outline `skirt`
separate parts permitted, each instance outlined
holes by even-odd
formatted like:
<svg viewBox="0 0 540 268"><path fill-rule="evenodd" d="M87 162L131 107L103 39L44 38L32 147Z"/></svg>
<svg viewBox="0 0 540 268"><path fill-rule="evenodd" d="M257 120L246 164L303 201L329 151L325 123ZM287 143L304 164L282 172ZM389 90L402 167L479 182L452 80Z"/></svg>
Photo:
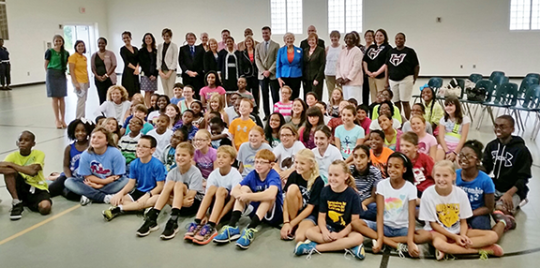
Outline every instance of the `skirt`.
<svg viewBox="0 0 540 268"><path fill-rule="evenodd" d="M46 77L46 81L47 97L51 98L52 97L59 98L67 96L67 81L65 72L61 70L51 69L47 69Z"/></svg>
<svg viewBox="0 0 540 268"><path fill-rule="evenodd" d="M141 90L147 92L152 92L157 91L157 85L158 87L157 81L157 77L154 81L150 80L150 78L146 76L141 76Z"/></svg>

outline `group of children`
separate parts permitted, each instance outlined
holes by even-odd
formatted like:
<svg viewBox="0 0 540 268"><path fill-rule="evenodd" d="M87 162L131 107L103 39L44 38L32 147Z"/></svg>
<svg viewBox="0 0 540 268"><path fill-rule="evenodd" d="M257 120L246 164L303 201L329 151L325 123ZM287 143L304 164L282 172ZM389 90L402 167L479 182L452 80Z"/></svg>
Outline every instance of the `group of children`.
<svg viewBox="0 0 540 268"><path fill-rule="evenodd" d="M264 130L255 120L253 99L244 91L226 99L214 74L208 73L206 87L201 90L202 102L192 99L192 87L176 85L173 105L167 96L153 96L150 110L134 96L131 110L122 129L110 118L97 118L95 123L82 119L73 120L68 127L68 137L74 141L65 148L63 173L48 185L43 175L44 153L33 149L36 137L27 130L18 139L19 151L8 155L0 167L13 201L11 220L20 220L24 205L45 215L51 211L51 196L62 195L71 200L79 199L83 206L93 202L111 204L103 213L108 222L121 215L146 210L144 222L137 231L137 236L144 237L160 228L157 219L167 204L173 208L160 236L163 240L173 239L179 231L178 218L195 215L183 238L197 244L236 242L237 247L247 249L252 245L261 222L280 228L281 239L297 241L294 251L297 255L344 250L359 259L365 259L364 238L372 239L372 252L378 253L386 246L413 257L422 256L418 244L432 242L439 260L450 254L503 255L503 250L496 243L505 231L515 228L514 214L527 195L532 159L521 137L513 136L514 120L506 115L497 118L495 128L497 139L489 143L483 153L481 142L466 140L470 119L462 115L459 99L446 98L443 116L438 116L438 104L429 90L422 92L423 103L413 105L411 118L406 124L390 101L391 91L380 91L378 105L357 107L353 100L344 101L340 89L334 89L329 105L319 102L316 94L307 94L305 103L302 99L288 100L286 85L281 92L283 99L268 118ZM250 218L249 224L242 230L238 224L242 215ZM438 141L429 133L438 130ZM182 99L182 86L187 95ZM491 215L496 224L491 226Z"/></svg>

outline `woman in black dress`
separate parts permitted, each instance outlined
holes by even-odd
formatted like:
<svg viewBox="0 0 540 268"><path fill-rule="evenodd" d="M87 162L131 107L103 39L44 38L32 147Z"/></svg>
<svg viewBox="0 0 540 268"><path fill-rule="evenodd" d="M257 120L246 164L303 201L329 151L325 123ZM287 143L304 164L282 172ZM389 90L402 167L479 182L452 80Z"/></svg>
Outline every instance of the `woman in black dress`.
<svg viewBox="0 0 540 268"><path fill-rule="evenodd" d="M139 70L138 49L131 45L131 33L127 31L122 34L122 38L125 44L120 50L120 54L124 62L124 68L122 76L122 80L121 84L128 92L130 100L135 93L140 93L139 76Z"/></svg>
<svg viewBox="0 0 540 268"><path fill-rule="evenodd" d="M218 63L219 68L218 72L220 75L221 81L223 86L227 92L227 95L237 91L237 81L240 74L240 68L239 63L240 53L235 50L234 40L231 36L226 39L226 48L219 52Z"/></svg>
<svg viewBox="0 0 540 268"><path fill-rule="evenodd" d="M100 105L106 101L107 93L108 89L117 82L116 69L117 63L115 55L112 51L106 49L107 41L103 36L98 39L98 46L99 50L92 55L91 62L91 68L95 78L95 83L97 90L99 98Z"/></svg>
<svg viewBox="0 0 540 268"><path fill-rule="evenodd" d="M156 63L157 57L157 53L156 44L154 36L150 33L146 33L143 38L141 48L138 55L139 61L141 68L141 90L145 92L145 105L149 108L151 105L151 97L157 90L157 81L158 73Z"/></svg>

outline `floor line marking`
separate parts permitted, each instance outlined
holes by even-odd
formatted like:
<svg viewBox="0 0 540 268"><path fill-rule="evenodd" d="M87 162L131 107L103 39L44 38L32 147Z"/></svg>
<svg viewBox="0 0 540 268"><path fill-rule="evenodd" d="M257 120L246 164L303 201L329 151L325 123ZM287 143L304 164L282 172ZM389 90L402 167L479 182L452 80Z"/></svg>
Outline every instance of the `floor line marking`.
<svg viewBox="0 0 540 268"><path fill-rule="evenodd" d="M0 245L2 245L25 234L33 230L50 222L65 215L66 214L76 209L81 207L80 203L60 213L40 222L30 227L11 236L1 241L0 240Z"/></svg>
<svg viewBox="0 0 540 268"><path fill-rule="evenodd" d="M390 251L386 250L385 252L384 250L383 256L381 260L380 268L387 268L388 266L389 261L390 257Z"/></svg>

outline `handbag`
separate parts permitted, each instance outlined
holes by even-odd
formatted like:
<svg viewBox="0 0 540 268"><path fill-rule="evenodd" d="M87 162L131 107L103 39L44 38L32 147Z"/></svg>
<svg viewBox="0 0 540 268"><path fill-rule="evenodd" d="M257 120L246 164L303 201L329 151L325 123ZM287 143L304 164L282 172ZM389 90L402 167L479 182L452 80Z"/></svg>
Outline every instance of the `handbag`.
<svg viewBox="0 0 540 268"><path fill-rule="evenodd" d="M487 96L487 90L483 87L473 87L475 88L468 89L466 90L467 98L470 101L474 101L481 102L485 101L485 100Z"/></svg>

